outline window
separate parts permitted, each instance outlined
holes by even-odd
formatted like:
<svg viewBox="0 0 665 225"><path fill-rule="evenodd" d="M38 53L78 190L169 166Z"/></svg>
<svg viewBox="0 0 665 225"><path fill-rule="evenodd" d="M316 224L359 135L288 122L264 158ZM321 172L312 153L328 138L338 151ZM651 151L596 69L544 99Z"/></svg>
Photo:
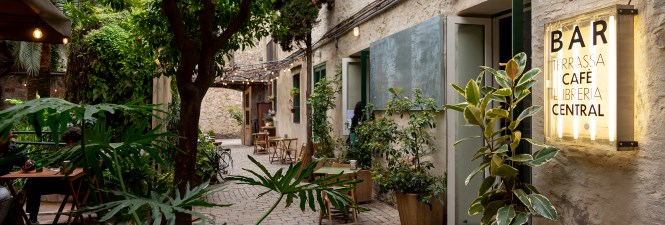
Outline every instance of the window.
<svg viewBox="0 0 665 225"><path fill-rule="evenodd" d="M299 95L295 95L294 97L293 95L293 123L300 123L300 97ZM297 88L300 89L300 74L296 74L292 76L293 80L293 88Z"/></svg>
<svg viewBox="0 0 665 225"><path fill-rule="evenodd" d="M321 79L326 77L326 67L325 63L322 63L314 67L313 73L314 77L313 76L314 85L312 86L315 86Z"/></svg>

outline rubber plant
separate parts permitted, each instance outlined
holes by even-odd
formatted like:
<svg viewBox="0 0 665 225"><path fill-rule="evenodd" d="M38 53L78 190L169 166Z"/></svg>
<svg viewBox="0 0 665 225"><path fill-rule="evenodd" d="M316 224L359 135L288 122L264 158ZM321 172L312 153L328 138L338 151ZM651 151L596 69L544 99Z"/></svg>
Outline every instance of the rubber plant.
<svg viewBox="0 0 665 225"><path fill-rule="evenodd" d="M468 140L481 138L485 144L476 151L471 160L482 160L481 164L472 172L468 176L465 181L467 185L472 178L489 168L489 175L483 180L478 192L478 197L472 202L468 211L469 215L482 214L481 224L516 225L525 224L531 216L543 217L552 220L557 220L557 211L548 199L538 191L534 185L524 182L520 179L518 167L523 165L531 167L539 167L556 156L559 150L553 147L529 138L522 138L522 132L519 126L521 122L539 112L543 106L535 105L521 110L517 107L520 102L531 93L529 89L537 82L533 78L541 72L537 67L524 73L527 57L525 53L518 53L506 65L505 70L501 70L485 67L476 80L470 80L464 89L452 83L453 88L467 101L453 105L445 105L444 108L462 112L467 123L479 127L483 135L465 138L457 141L454 145ZM541 149L531 154L518 154L517 149L524 140ZM481 86L485 72L491 74L500 88L489 86Z"/></svg>

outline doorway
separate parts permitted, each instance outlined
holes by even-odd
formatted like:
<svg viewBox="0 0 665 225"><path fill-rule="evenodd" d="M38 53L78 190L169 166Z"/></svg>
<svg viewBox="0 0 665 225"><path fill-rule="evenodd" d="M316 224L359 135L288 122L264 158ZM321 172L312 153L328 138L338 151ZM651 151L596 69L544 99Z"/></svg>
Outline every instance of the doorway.
<svg viewBox="0 0 665 225"><path fill-rule="evenodd" d="M484 176L476 176L465 186L465 178L480 165L480 161L470 161L475 151L469 150L481 148L483 141L478 139L453 146L456 141L465 137L476 136L482 136L482 132L474 127L467 126L462 113L446 113L447 133L447 167L448 179L447 184L448 188L447 197L447 224L480 224L481 215L468 216L467 209L477 196L477 192L482 182ZM453 17L447 17L447 30L446 39L448 48L446 59L446 83L453 83L465 86L467 81L474 79L481 71L480 65L492 65L492 58L491 19L487 18ZM446 87L446 102L451 103L463 102L465 100L452 88Z"/></svg>
<svg viewBox="0 0 665 225"><path fill-rule="evenodd" d="M351 120L352 120L354 113L353 113L355 105L362 100L362 69L361 60L357 58L342 58L342 108L344 125L343 126L343 135L349 135L350 133Z"/></svg>

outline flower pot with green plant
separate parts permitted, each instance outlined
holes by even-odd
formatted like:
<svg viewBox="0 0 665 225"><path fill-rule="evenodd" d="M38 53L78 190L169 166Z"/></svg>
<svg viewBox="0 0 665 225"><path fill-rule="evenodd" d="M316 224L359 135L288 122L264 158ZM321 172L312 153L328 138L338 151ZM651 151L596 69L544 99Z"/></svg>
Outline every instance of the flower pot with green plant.
<svg viewBox="0 0 665 225"><path fill-rule="evenodd" d="M293 87L290 91L290 96L293 97L298 96L300 93L300 89L295 87Z"/></svg>
<svg viewBox="0 0 665 225"><path fill-rule="evenodd" d="M387 103L385 117L372 122L381 125L383 130L379 133L381 140L375 139L376 143L361 143L376 151L375 153L382 157L383 163L376 163L373 173L373 179L378 185L381 192L391 191L395 192L401 224L443 224L445 216L444 200L446 187L445 182L445 176L435 176L430 172L434 166L431 162L421 159L436 150L433 143L434 137L429 133L437 126L436 115L438 110L434 99L423 97L421 89L414 89L412 98L404 96L402 88L390 88L393 98ZM406 125L400 125L392 119L403 119L406 115ZM363 135L358 135L360 140Z"/></svg>
<svg viewBox="0 0 665 225"><path fill-rule="evenodd" d="M535 105L522 109L517 105L531 93L529 89L537 82L533 78L541 72L537 67L524 73L527 57L525 53L519 53L506 64L505 70L497 70L487 67L481 67L485 70L474 80L470 80L464 89L452 83L453 87L466 101L453 105L445 105L444 108L462 112L467 123L479 127L482 132L481 136L470 137L457 141L455 145L470 139L482 139L485 144L478 149L474 149L476 153L471 160L482 160L481 164L466 178L466 184L481 171L489 170L489 176L484 178L478 192L478 197L472 202L468 211L469 215L482 214L481 224L513 224L518 225L525 224L531 216L543 217L552 220L557 220L557 211L548 199L537 190L535 186L521 180L519 166L539 167L557 155L559 149L528 138L523 138L520 123L539 112L543 106ZM541 149L532 154L526 153L518 153L517 148L523 140ZM501 87L482 86L485 72L491 74L496 82ZM472 149L459 149L464 152Z"/></svg>

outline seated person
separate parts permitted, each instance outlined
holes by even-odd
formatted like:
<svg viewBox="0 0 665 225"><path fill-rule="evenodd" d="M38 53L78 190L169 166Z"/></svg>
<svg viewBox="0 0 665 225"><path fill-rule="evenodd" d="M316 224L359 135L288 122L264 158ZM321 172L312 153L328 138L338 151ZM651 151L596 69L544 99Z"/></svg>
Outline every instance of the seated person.
<svg viewBox="0 0 665 225"><path fill-rule="evenodd" d="M27 196L26 205L26 212L29 213L29 218L32 223L37 223L37 216L39 211L42 195L55 194L70 194L69 186L67 182L60 178L41 178L39 179L28 179L25 185L24 190ZM66 143L67 148L73 147L75 143L81 139L81 129L77 127L70 127L66 133L61 137L62 141Z"/></svg>
<svg viewBox="0 0 665 225"><path fill-rule="evenodd" d="M12 170L14 166L19 166L23 165L26 160L25 157L18 157L15 155L18 150L16 146L12 141L12 135L11 130L8 136L4 137L0 136L0 176L7 174ZM0 224L4 222L7 216L11 216L10 212L12 203L11 193L4 187L2 182L0 182Z"/></svg>

